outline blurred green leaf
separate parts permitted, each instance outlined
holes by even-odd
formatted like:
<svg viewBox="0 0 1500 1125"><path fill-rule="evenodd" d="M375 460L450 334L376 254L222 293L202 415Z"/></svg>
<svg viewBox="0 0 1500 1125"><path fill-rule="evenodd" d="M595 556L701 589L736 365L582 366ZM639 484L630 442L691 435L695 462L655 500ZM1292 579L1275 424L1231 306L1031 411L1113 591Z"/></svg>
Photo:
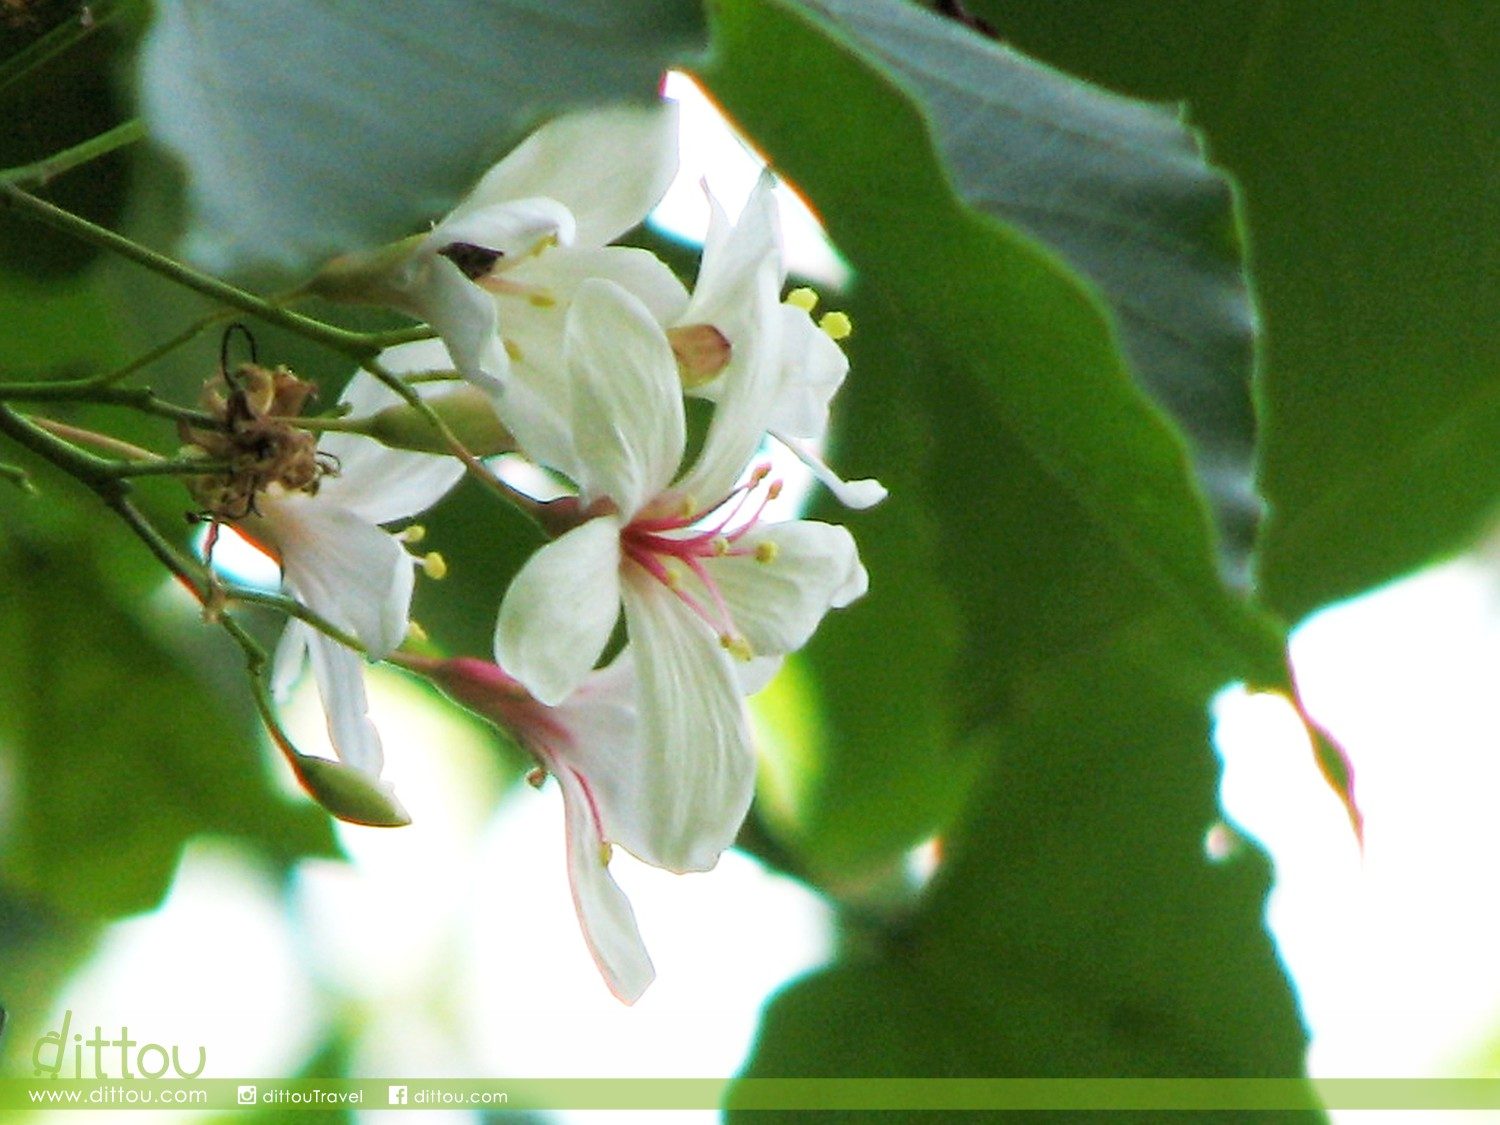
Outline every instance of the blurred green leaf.
<svg viewBox="0 0 1500 1125"><path fill-rule="evenodd" d="M970 727L1024 706L1028 677L1077 650L1168 608L1199 625L1197 644L1223 675L1273 681L1281 674L1281 638L1227 591L1217 576L1204 504L1193 488L1182 444L1127 377L1103 314L1059 262L995 221L966 208L948 187L917 108L877 64L781 2L716 6L715 64L703 77L740 123L812 199L858 274L855 363L840 409L851 424L837 459L853 475L885 475L888 447L893 493L881 508L848 519L872 559L872 591L864 603L828 619L811 649L827 749L802 824L810 861L873 862L935 830L961 799L972 761L952 741Z"/></svg>
<svg viewBox="0 0 1500 1125"><path fill-rule="evenodd" d="M1259 548L1259 581L1266 601L1293 619L1467 545L1500 505L1500 401L1494 390L1500 369L1500 97L1492 80L1500 65L1500 7L1482 0L1436 5L1410 0L1313 6L1237 0L1205 19L1198 4L1063 0L1046 5L976 0L973 5L1028 48L1123 87L1188 99L1217 159L1236 175L1243 189L1257 298L1263 315L1261 488L1271 508Z"/></svg>
<svg viewBox="0 0 1500 1125"><path fill-rule="evenodd" d="M807 0L807 7L819 12L911 95L925 117L959 198L1035 237L1096 285L1110 312L1131 367L1156 400L1173 414L1191 439L1200 479L1220 518L1227 568L1236 578L1245 578L1258 510L1250 475L1255 423L1250 396L1252 314L1228 181L1205 162L1194 135L1170 107L1125 99L1088 85L901 0Z"/></svg>
<svg viewBox="0 0 1500 1125"><path fill-rule="evenodd" d="M947 843L943 863L921 908L900 924L862 933L834 967L793 985L772 1001L746 1075L753 1077L961 1076L1080 1077L1298 1076L1302 1073L1305 1037L1261 914L1271 875L1265 858L1243 842L1217 863L1205 856L1205 834L1217 819L1218 766L1209 748L1203 693L1215 670L1190 671L1191 626L1179 619L1096 648L1034 685L1027 715L997 735L993 772Z"/></svg>
<svg viewBox="0 0 1500 1125"><path fill-rule="evenodd" d="M189 255L217 272L263 269L296 277L332 254L403 236L442 213L540 116L574 106L651 94L666 64L701 45L701 14L694 0L589 0L563 5L535 0L442 0L417 6L227 0L208 6L180 0L160 0L157 21L143 46L140 73L142 106L153 134L186 164L194 220L188 242Z"/></svg>
<svg viewBox="0 0 1500 1125"><path fill-rule="evenodd" d="M0 119L6 123L0 134L0 168L11 167L46 157L117 125L128 113L116 91L117 72L131 35L128 17L137 5L106 0L84 24L77 3L42 3L15 19L0 19L0 79L14 73L7 63L18 56L38 60L12 81L0 81ZM35 223L0 222L0 262L35 278L50 277L77 271L95 258L96 249ZM46 185L45 192L53 202L101 224L114 225L122 211L127 181L127 155L115 152Z"/></svg>
<svg viewBox="0 0 1500 1125"><path fill-rule="evenodd" d="M240 699L200 676L202 629L175 638L144 623L110 596L111 585L96 574L88 539L75 540L64 551L30 541L9 518L0 549L0 648L6 655L0 707L0 741L14 760L17 806L0 870L6 883L47 903L65 916L111 917L152 907L170 884L183 843L197 833L214 832L243 838L267 855L287 863L302 855L337 855L325 813L277 795ZM142 607L156 619L193 612L161 595Z"/></svg>

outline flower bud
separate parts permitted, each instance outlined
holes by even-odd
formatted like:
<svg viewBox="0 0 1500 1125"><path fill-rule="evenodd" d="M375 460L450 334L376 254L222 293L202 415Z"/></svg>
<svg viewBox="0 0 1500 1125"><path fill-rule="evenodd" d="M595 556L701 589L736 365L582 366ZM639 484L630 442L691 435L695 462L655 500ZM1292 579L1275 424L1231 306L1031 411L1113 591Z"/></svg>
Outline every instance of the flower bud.
<svg viewBox="0 0 1500 1125"><path fill-rule="evenodd" d="M427 406L447 425L462 444L477 456L490 456L512 451L516 448L514 439L501 422L487 395L475 386L455 383L455 390L426 399ZM449 448L424 413L405 403L385 408L366 419L358 431L392 448L431 453L449 453Z"/></svg>
<svg viewBox="0 0 1500 1125"><path fill-rule="evenodd" d="M396 798L390 785L351 766L342 763L295 753L291 763L299 782L314 799L336 818L355 824L378 827L399 827L411 824L411 817Z"/></svg>

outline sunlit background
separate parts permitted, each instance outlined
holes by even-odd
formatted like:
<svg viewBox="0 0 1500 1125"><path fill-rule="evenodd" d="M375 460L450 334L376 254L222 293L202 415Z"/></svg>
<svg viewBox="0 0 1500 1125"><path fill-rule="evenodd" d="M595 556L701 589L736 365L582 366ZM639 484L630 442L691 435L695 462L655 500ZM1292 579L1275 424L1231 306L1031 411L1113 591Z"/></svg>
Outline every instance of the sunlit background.
<svg viewBox="0 0 1500 1125"><path fill-rule="evenodd" d="M506 788L476 728L450 708L438 709L398 674L371 675L372 711L388 746L388 774L415 821L401 832L338 827L352 863L303 863L288 894L230 845L205 842L188 849L171 896L157 912L113 926L95 957L63 987L56 1004L90 1027L128 1025L139 1039L208 1050L208 1077L293 1076L332 1043L347 1044L352 1075L421 1077L729 1076L750 1048L763 997L831 955L830 912L815 895L735 852L712 873L675 878L621 857L612 867L633 902L659 978L633 1009L618 1004L602 985L578 932L565 874L562 808L556 789ZM1278 876L1268 916L1313 1033L1311 1069L1320 1076L1500 1074L1500 838L1500 561L1476 555L1318 615L1296 634L1293 655L1309 707L1349 748L1367 828L1362 855L1340 806L1322 782L1296 720L1282 702L1230 689L1217 704L1227 817L1270 849ZM758 162L687 80L673 77L667 91L683 103L682 173L652 223L682 239L701 239L707 216L700 180L735 214L758 176ZM835 290L848 275L793 192L780 190L791 271ZM321 710L308 683L288 710L292 736L314 752L323 738ZM244 569L258 556L238 560L226 540L219 562ZM12 1036L7 1058L25 1065Z"/></svg>

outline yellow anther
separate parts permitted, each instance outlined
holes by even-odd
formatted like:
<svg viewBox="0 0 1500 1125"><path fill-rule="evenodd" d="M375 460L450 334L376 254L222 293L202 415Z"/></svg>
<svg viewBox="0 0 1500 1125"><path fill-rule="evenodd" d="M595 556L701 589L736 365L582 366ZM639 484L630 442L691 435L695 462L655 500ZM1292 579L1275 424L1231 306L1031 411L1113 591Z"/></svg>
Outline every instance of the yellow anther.
<svg viewBox="0 0 1500 1125"><path fill-rule="evenodd" d="M413 545L422 542L426 535L426 530L424 526L419 524L414 524L409 526L400 533L398 537L402 542Z"/></svg>
<svg viewBox="0 0 1500 1125"><path fill-rule="evenodd" d="M599 856L602 865L608 866L612 858L613 849L611 844L606 841L601 841L599 847Z"/></svg>
<svg viewBox="0 0 1500 1125"><path fill-rule="evenodd" d="M727 554L730 548L730 542L725 536L715 536L710 542L709 546L712 552L715 556L722 556Z"/></svg>
<svg viewBox="0 0 1500 1125"><path fill-rule="evenodd" d="M831 339L838 341L846 338L852 333L852 321L846 314L840 311L826 313L819 321L819 326Z"/></svg>
<svg viewBox="0 0 1500 1125"><path fill-rule="evenodd" d="M531 305L538 308L553 308L557 303L556 298L549 293L539 291L529 295L528 300Z"/></svg>
<svg viewBox="0 0 1500 1125"><path fill-rule="evenodd" d="M669 589L675 590L680 588L682 584L682 575L681 571L678 567L664 564L663 571L665 582Z"/></svg>
<svg viewBox="0 0 1500 1125"><path fill-rule="evenodd" d="M757 562L764 563L770 563L777 557L779 549L775 541L765 540L756 544L754 556Z"/></svg>
<svg viewBox="0 0 1500 1125"><path fill-rule="evenodd" d="M736 659L747 662L753 658L753 651L745 638L737 635L724 634L720 636L720 644Z"/></svg>
<svg viewBox="0 0 1500 1125"><path fill-rule="evenodd" d="M697 504L695 499L689 496L686 496L682 498L679 508L680 516L684 518L690 517L697 513Z"/></svg>
<svg viewBox="0 0 1500 1125"><path fill-rule="evenodd" d="M513 361L519 362L522 357L522 352L518 345L511 339L506 338L502 340L504 348L509 358Z"/></svg>
<svg viewBox="0 0 1500 1125"><path fill-rule="evenodd" d="M785 303L802 310L810 314L818 303L818 294L810 288L800 287L789 292L785 299Z"/></svg>
<svg viewBox="0 0 1500 1125"><path fill-rule="evenodd" d="M437 552L430 552L421 559L422 568L427 577L434 580L441 580L446 576L448 569L446 562L442 555Z"/></svg>
<svg viewBox="0 0 1500 1125"><path fill-rule="evenodd" d="M541 767L536 767L527 773L525 780L532 788L540 789L544 784L548 775L546 770Z"/></svg>
<svg viewBox="0 0 1500 1125"><path fill-rule="evenodd" d="M415 643L425 643L429 640L429 636L424 628L415 620L408 621L406 639Z"/></svg>

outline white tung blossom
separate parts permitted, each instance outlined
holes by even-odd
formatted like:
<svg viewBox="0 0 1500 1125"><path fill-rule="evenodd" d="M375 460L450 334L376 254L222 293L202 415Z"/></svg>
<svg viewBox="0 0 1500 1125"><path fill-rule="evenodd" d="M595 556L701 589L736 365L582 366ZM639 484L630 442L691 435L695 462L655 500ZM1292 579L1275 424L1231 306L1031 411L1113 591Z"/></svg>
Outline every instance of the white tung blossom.
<svg viewBox="0 0 1500 1125"><path fill-rule="evenodd" d="M383 658L400 644L406 635L417 561L401 541L379 525L410 518L436 503L462 476L462 465L452 458L392 450L351 434L329 433L318 443L319 454L335 468L322 478L315 493L285 491L274 487L258 498L257 513L241 521L247 532L279 557L286 592L327 621L359 641L371 659ZM361 658L357 653L301 621L291 620L277 648L273 668L273 688L285 696L309 656L327 716L331 742L340 759L374 779L381 773L383 754L379 737L368 717ZM351 380L342 401L353 415L370 414L400 401L395 394L363 371Z"/></svg>
<svg viewBox="0 0 1500 1125"><path fill-rule="evenodd" d="M666 336L648 308L612 282L593 280L581 285L568 313L564 341L566 380L559 380L551 402L573 444L553 466L578 483L580 509L594 515L537 552L514 580L502 604L496 632L496 661L545 704L559 704L584 681L606 647L623 607L636 665L642 738L650 750L639 782L650 811L644 826L649 852L672 871L707 869L731 842L752 797L754 762L734 660L785 654L803 645L829 608L845 605L862 594L868 582L852 538L844 528L806 520L766 526L759 513L777 487L762 467L737 484L762 439L778 388L780 346L774 284L747 287L759 330L747 333L696 462L678 478L687 435L677 363ZM532 448L523 427L512 426L523 449Z"/></svg>

